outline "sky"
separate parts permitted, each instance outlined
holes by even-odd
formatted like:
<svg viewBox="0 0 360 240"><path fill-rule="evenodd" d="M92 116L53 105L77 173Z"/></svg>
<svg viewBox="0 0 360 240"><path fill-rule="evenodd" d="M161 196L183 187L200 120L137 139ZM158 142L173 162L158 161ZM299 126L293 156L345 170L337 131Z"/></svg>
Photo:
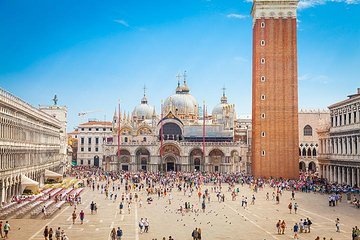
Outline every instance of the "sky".
<svg viewBox="0 0 360 240"><path fill-rule="evenodd" d="M250 14L252 2L248 0L130 0L105 1L85 0L34 0L30 1L10 0L0 0L0 87L10 92L35 106L52 104L51 100L56 93L59 100L57 105L68 106L68 131L72 131L78 124L91 118L101 120L111 120L119 98L123 111L132 112L134 107L141 101L145 84L149 102L159 113L161 101L174 93L177 85L176 75L186 70L190 92L200 103L205 102L209 110L219 103L224 85L230 103L235 103L238 117L251 115L252 57L252 19ZM360 68L360 0L301 0L298 6L298 53L299 109L324 109L331 104L344 99L360 87L360 78L358 72ZM92 112L80 118L78 112Z"/></svg>

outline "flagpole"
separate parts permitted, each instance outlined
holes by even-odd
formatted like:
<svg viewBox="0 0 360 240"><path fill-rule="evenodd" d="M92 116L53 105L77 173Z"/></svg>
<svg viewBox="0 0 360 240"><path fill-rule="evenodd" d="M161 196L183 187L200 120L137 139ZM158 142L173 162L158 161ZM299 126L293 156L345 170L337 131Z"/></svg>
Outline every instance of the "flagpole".
<svg viewBox="0 0 360 240"><path fill-rule="evenodd" d="M205 110L206 112L205 105L205 100L203 103L203 139L202 144L203 150L202 148L203 152L204 164L205 166L205 155L206 157L205 152L205 133L206 135L205 130L206 132L205 126L206 122L205 124Z"/></svg>
<svg viewBox="0 0 360 240"><path fill-rule="evenodd" d="M120 100L119 98L118 103L118 128L117 134L118 140L118 164L120 164L120 123L121 119L120 104ZM120 170L119 168L118 170Z"/></svg>
<svg viewBox="0 0 360 240"><path fill-rule="evenodd" d="M163 149L163 100L161 100L161 117L160 122L161 120L160 125L161 123L160 128L160 159L161 165L160 169L164 170L163 169L162 153Z"/></svg>

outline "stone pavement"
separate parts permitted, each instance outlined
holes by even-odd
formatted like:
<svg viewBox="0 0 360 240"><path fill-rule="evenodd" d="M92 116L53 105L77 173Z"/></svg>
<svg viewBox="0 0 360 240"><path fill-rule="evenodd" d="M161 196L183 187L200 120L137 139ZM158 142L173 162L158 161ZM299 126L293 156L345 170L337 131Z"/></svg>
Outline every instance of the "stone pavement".
<svg viewBox="0 0 360 240"><path fill-rule="evenodd" d="M306 239L313 240L318 236L333 240L350 239L352 227L356 225L360 226L360 209L356 209L344 200L336 207L328 207L327 196L313 193L296 193L296 201L299 206L298 214L290 214L287 207L290 201L290 192L286 192L280 199L279 206L271 198L272 189L267 188L256 193L255 205L250 205L250 199L246 209L241 207L241 195L247 196L249 200L253 194L248 186L240 187L240 194L236 201L232 201L226 185L224 185L226 199L225 203L218 203L215 194L210 191L211 203L206 205L206 212L188 213L183 216L175 211L188 200L195 205L195 209L200 209L201 205L195 192L191 198L176 190L172 193L173 201L171 205L168 204L168 198L160 198L153 196L154 200L153 204L147 204L145 191L140 194L143 204L142 208L133 203L130 215L125 204L124 209L124 214L119 214L120 193L115 204L112 200L105 200L105 194L101 195L97 190L86 189L82 195L84 203L77 208L77 214L83 208L85 212L85 224L80 225L79 218L74 226L71 217L73 207L66 206L56 213L53 218L44 220L34 219L10 219L11 228L10 239L21 240L25 239L34 240L45 239L41 236L46 225L55 229L59 227L65 230L71 240L79 239L110 239L110 230L119 226L123 229L124 235L122 239L145 240L156 238L160 239L171 236L177 240L191 239L191 232L196 227L201 228L203 239L207 240L238 239L249 240L292 239L292 226L302 218L309 217L313 223L311 233L300 234L300 239ZM150 222L149 233L138 233L138 221L146 216ZM284 235L278 235L275 225L279 219L284 220L288 224ZM91 216L89 206L91 200L98 204L98 213ZM341 233L335 233L335 221L336 217L340 218L341 226ZM266 191L270 193L270 202L265 199Z"/></svg>

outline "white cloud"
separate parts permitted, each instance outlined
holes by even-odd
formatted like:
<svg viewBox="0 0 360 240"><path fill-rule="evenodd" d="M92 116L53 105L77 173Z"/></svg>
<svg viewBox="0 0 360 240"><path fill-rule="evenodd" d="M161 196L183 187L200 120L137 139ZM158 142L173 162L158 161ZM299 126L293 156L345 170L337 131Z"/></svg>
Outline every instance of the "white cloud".
<svg viewBox="0 0 360 240"><path fill-rule="evenodd" d="M124 20L120 19L116 19L116 20L113 21L117 23L118 23L126 27L129 27L129 24Z"/></svg>
<svg viewBox="0 0 360 240"><path fill-rule="evenodd" d="M228 14L227 17L229 18L244 19L250 16L246 15L238 14L234 13L230 13L232 14Z"/></svg>
<svg viewBox="0 0 360 240"><path fill-rule="evenodd" d="M315 81L320 82L324 84L327 84L329 79L329 77L325 75L316 75L308 73L304 74L298 77L298 80L301 81Z"/></svg>
<svg viewBox="0 0 360 240"><path fill-rule="evenodd" d="M298 9L301 10L314 7L320 5L327 4L325 3L331 2L344 3L349 5L358 4L360 3L360 0L300 0L299 4L298 5Z"/></svg>

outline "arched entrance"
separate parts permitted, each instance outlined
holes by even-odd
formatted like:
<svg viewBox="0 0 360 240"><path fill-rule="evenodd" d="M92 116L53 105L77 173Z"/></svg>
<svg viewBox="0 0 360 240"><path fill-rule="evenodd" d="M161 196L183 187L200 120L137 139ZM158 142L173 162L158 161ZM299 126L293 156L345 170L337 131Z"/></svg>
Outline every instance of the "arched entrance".
<svg viewBox="0 0 360 240"><path fill-rule="evenodd" d="M148 169L148 164L150 161L150 152L145 148L141 148L136 151L136 161L139 170L147 171Z"/></svg>
<svg viewBox="0 0 360 240"><path fill-rule="evenodd" d="M164 166L165 164L164 169L167 171L175 171L176 169L176 158L173 156L167 156L166 158L165 156Z"/></svg>
<svg viewBox="0 0 360 240"><path fill-rule="evenodd" d="M220 167L225 155L224 154L221 150L217 149L213 149L209 154L210 159L211 169L214 172L219 172L221 171Z"/></svg>
<svg viewBox="0 0 360 240"><path fill-rule="evenodd" d="M309 171L314 172L316 172L316 165L312 160L309 164L309 168L308 166Z"/></svg>
<svg viewBox="0 0 360 240"><path fill-rule="evenodd" d="M122 170L123 171L129 171L129 167L131 160L131 156L129 151L124 149L121 149L120 152L120 162L118 158L119 155L116 156L117 161L117 169L118 171Z"/></svg>
<svg viewBox="0 0 360 240"><path fill-rule="evenodd" d="M304 162L302 161L300 162L299 163L299 170L303 172L307 171L306 170L306 166Z"/></svg>
<svg viewBox="0 0 360 240"><path fill-rule="evenodd" d="M190 157L190 166L192 171L202 171L203 169L204 162L203 159L203 154L201 150L197 148L191 151L189 155Z"/></svg>

